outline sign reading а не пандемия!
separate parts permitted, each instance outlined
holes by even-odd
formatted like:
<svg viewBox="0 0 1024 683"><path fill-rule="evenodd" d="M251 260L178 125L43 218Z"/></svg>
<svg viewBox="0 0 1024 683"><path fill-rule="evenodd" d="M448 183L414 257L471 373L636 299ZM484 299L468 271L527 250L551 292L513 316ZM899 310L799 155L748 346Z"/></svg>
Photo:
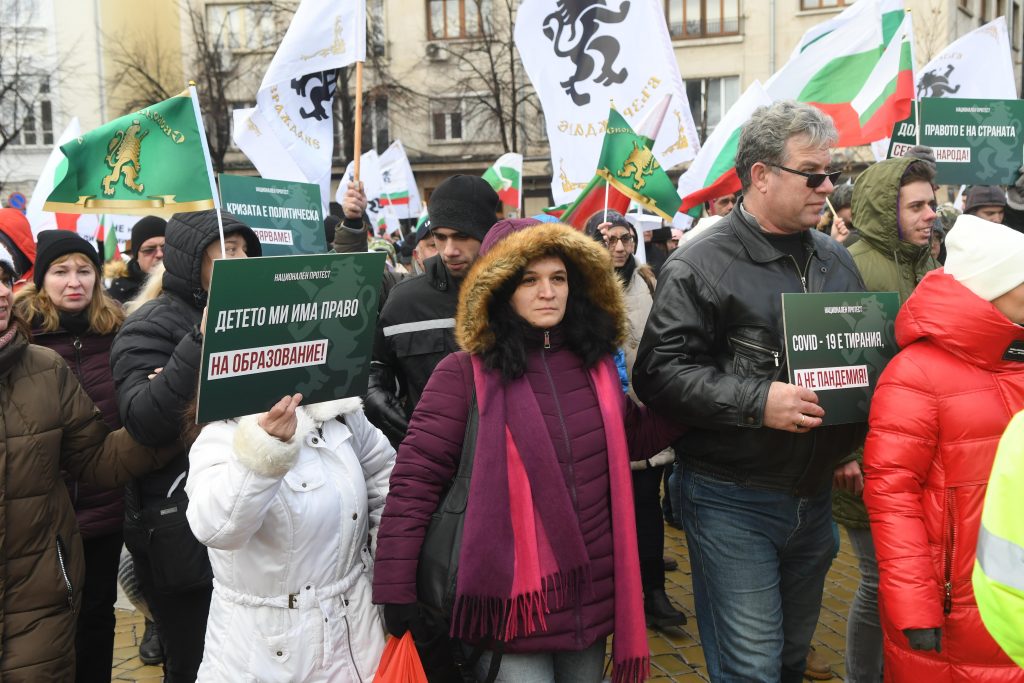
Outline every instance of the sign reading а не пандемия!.
<svg viewBox="0 0 1024 683"><path fill-rule="evenodd" d="M932 147L936 158L936 184L956 184L998 185L1013 184L1019 175L1019 170L1024 163L1024 100L989 100L942 98L924 98L918 102L918 112L922 120L920 144ZM895 124L888 154L890 158L904 155L916 142L915 116L913 112L909 118Z"/></svg>
<svg viewBox="0 0 1024 683"><path fill-rule="evenodd" d="M320 189L317 184L272 180L256 177L221 174L219 177L223 209L254 229L261 243L264 256L273 256L303 254L321 254L327 251L322 212Z"/></svg>
<svg viewBox="0 0 1024 683"><path fill-rule="evenodd" d="M364 394L366 390L385 254L372 253L271 257L214 261L202 357L197 420L202 423L266 411L284 396L302 392L303 405Z"/></svg>
<svg viewBox="0 0 1024 683"><path fill-rule="evenodd" d="M823 424L838 424L866 421L873 391L881 372L898 350L895 338L895 320L899 307L899 298L896 292L855 292L851 293L784 293L782 297L785 339L790 382L813 390L825 412Z"/></svg>

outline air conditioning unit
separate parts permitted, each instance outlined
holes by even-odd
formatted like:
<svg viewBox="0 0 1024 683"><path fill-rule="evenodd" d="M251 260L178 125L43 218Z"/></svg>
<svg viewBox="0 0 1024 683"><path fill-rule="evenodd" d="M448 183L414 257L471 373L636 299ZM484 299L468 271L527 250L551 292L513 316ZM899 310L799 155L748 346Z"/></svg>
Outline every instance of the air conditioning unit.
<svg viewBox="0 0 1024 683"><path fill-rule="evenodd" d="M446 48L439 43L434 42L426 43L426 56L429 61L447 61L449 58L449 54Z"/></svg>

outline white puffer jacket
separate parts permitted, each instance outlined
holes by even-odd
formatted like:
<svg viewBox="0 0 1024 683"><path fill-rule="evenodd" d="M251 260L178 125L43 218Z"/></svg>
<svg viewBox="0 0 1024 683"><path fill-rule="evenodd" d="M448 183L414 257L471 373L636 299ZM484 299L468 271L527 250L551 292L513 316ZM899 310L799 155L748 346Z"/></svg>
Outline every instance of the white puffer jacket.
<svg viewBox="0 0 1024 683"><path fill-rule="evenodd" d="M210 424L203 429L190 454L188 522L197 538L208 547L215 578L199 682L277 682L344 681L370 683L384 646L385 633L379 610L371 603L372 555L396 453L384 436L366 420L358 398L299 407L297 432L290 442L282 442L266 434L253 416Z"/></svg>

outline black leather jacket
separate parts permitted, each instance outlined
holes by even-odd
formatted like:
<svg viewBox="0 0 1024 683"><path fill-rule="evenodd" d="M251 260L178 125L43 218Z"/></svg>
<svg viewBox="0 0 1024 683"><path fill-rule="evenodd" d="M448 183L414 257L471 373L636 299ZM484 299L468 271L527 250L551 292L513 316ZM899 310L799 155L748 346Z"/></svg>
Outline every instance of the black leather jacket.
<svg viewBox="0 0 1024 683"><path fill-rule="evenodd" d="M454 325L460 280L451 277L438 255L425 261L425 274L403 280L393 287L379 316L364 408L368 419L384 433L396 449L404 437L408 421L433 370L444 357L458 349L454 336Z"/></svg>
<svg viewBox="0 0 1024 683"><path fill-rule="evenodd" d="M771 381L787 381L780 294L784 292L865 291L862 279L846 249L822 233L809 229L803 236L808 260L799 264L769 243L760 229L738 206L723 220L673 253L662 268L651 314L639 347L633 377L635 392L646 405L691 427L674 445L678 456L693 470L747 486L783 490L802 496L818 494L828 489L833 469L864 441L865 423L820 427L802 435L763 427L762 422Z"/></svg>

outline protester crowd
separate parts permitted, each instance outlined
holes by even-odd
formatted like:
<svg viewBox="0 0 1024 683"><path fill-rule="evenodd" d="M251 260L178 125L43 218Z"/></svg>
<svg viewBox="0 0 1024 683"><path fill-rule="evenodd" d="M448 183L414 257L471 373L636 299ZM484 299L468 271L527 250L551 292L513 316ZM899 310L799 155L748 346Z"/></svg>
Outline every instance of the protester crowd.
<svg viewBox="0 0 1024 683"><path fill-rule="evenodd" d="M428 222L397 247L370 234L363 191L354 182L325 224L329 246L339 254L379 249L387 253L367 394L313 405L295 392L260 414L195 426L197 388L213 260L261 256L256 232L230 214L204 211L138 221L127 263L103 264L95 246L71 231L33 231L19 211L0 210L0 413L4 432L0 676L4 681L102 681L111 673L117 576L147 614L142 661L164 664L165 681L370 681L390 635L412 634L429 681L641 681L650 674L646 629L673 630L687 621L666 593L665 523L685 530L701 644L712 681L793 681L830 675L809 657L826 578L844 526L862 576L847 619L847 681L1024 681L1024 597L1019 492L1022 468L1020 417L998 446L1024 398L1024 185L968 189L963 212L936 203L935 164L928 147L871 165L851 183L829 166L837 135L831 119L812 107L784 100L758 110L742 130L735 163L742 191L712 200L693 229L639 231L626 215L601 210L580 231L547 218L499 220L499 197L481 177L452 176L429 195ZM814 390L789 383L780 295L785 292L897 292L901 306L893 328L900 350L878 381L867 422L830 424ZM456 519L458 544L438 558L435 530L439 519Z"/></svg>

